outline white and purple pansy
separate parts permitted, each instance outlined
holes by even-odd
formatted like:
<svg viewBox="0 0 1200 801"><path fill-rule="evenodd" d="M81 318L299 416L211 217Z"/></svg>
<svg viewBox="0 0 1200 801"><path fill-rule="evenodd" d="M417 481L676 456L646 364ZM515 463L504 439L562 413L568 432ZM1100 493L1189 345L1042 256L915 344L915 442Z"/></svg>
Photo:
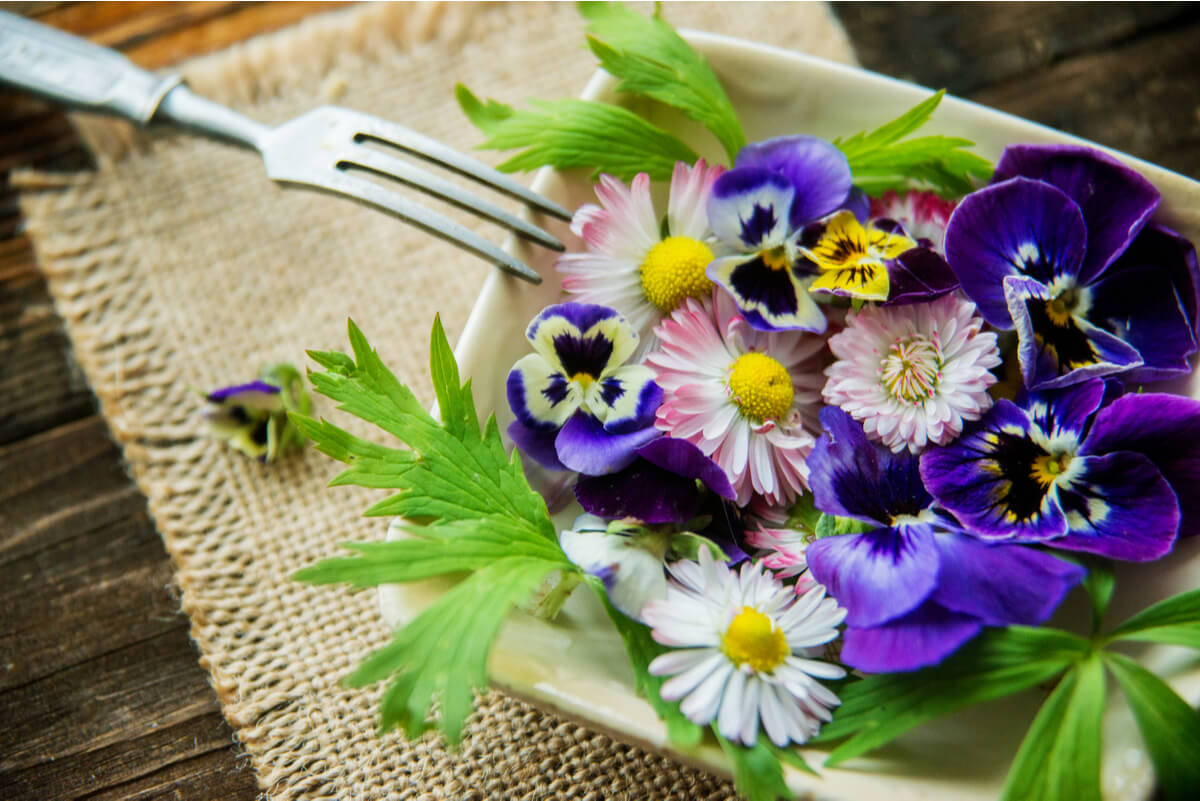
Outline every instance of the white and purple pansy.
<svg viewBox="0 0 1200 801"><path fill-rule="evenodd" d="M507 398L516 418L508 432L517 445L542 465L554 469L567 469L590 475L602 475L622 469L635 459L635 450L661 435L653 428L654 416L664 394L654 381L654 370L641 364L623 364L637 348L638 336L622 315L607 306L567 303L547 307L530 324L525 332L535 351L516 362L507 378Z"/></svg>
<svg viewBox="0 0 1200 801"><path fill-rule="evenodd" d="M931 449L921 456L921 472L927 487L940 505L954 514L968 529L983 539L1041 543L1051 547L1087 552L1114 559L1139 562L1160 558L1171 550L1180 531L1196 532L1200 517L1200 403L1192 399L1160 394L1120 394L1120 382L1095 379L1066 389L1026 395L1019 404L1001 399L983 419L968 426L960 439L945 447Z"/></svg>
<svg viewBox="0 0 1200 801"><path fill-rule="evenodd" d="M841 661L866 672L908 671L939 663L987 626L1043 623L1066 595L1084 577L1084 569L1031 547L985 542L964 532L953 519L932 509L933 499L923 485L916 458L904 450L895 454L868 440L860 424L835 406L820 412L825 431L809 458L815 506L828 514L855 519L871 527L864 533L822 537L806 547L806 559L811 573L847 611Z"/></svg>
<svg viewBox="0 0 1200 801"><path fill-rule="evenodd" d="M760 330L798 329L821 334L827 326L823 312L807 293L817 271L801 253L799 241L805 225L840 209L851 199L851 171L844 155L830 143L808 136L785 136L749 145L739 152L734 167L715 181L707 205L709 223L716 236L735 253L715 259L708 267L707 277L730 293L748 322Z"/></svg>
<svg viewBox="0 0 1200 801"><path fill-rule="evenodd" d="M1091 377L1120 374L1123 380L1141 382L1168 378L1191 372L1188 357L1196 352L1200 278L1194 248L1176 233L1149 220L1161 201L1158 191L1137 173L1104 154L1086 147L1025 145L1006 148L990 186L966 196L951 216L945 238L946 256L963 289L976 302L983 317L996 328L1016 329L1019 341L1018 356L1025 385L1031 389L1048 389L1082 382Z"/></svg>

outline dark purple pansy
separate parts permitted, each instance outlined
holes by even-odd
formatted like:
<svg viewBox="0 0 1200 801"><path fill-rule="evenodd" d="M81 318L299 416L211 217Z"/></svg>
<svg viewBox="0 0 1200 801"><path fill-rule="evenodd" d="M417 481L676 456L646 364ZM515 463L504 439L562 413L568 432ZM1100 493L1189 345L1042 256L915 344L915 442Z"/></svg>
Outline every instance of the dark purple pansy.
<svg viewBox="0 0 1200 801"><path fill-rule="evenodd" d="M703 495L699 485L728 500L735 500L736 494L722 469L689 441L663 437L637 448L635 461L620 471L609 475L582 477L575 486L575 495L581 506L589 513L608 519L633 518L648 524L687 522L697 515Z"/></svg>
<svg viewBox="0 0 1200 801"><path fill-rule="evenodd" d="M945 239L946 256L964 291L976 302L983 317L996 327L1018 331L1018 355L1026 387L1041 390L1067 386L1100 376L1120 374L1124 381L1141 382L1171 378L1191 371L1187 358L1198 350L1197 313L1200 276L1193 246L1171 230L1148 222L1161 201L1158 191L1139 174L1099 151L1084 147L1061 145L1026 145L1007 148L996 169L992 185L965 197L951 216Z"/></svg>
<svg viewBox="0 0 1200 801"><path fill-rule="evenodd" d="M815 270L799 253L798 241L806 224L846 206L859 213L867 208L861 197L851 195L851 175L848 163L840 150L824 140L805 136L784 136L748 145L738 155L733 168L722 175L713 185L707 206L710 227L734 254L717 258L708 266L707 277L730 293L748 323L761 330L797 329L822 333L827 325L823 314L806 289Z"/></svg>
<svg viewBox="0 0 1200 801"><path fill-rule="evenodd" d="M819 414L826 431L807 460L816 507L829 514L853 518L875 527L865 533L823 537L807 546L806 557L812 574L848 612L841 659L848 665L869 672L908 671L939 663L982 630L983 626L1040 623L1047 619L1069 590L1083 578L1084 569L1030 547L987 543L962 531L954 519L931 510L932 499L922 482L917 459L906 451L894 453L868 440L860 424L839 408L827 407Z"/></svg>
<svg viewBox="0 0 1200 801"><path fill-rule="evenodd" d="M968 425L959 439L945 447L929 449L921 457L921 477L939 504L955 515L967 529L984 539L1037 543L1129 561L1155 560L1170 551L1182 527L1194 532L1200 516L1200 406L1193 399L1157 394L1133 394L1112 398L1119 382L1092 380L1066 389L1028 394L1015 403L1002 399L980 420Z"/></svg>
<svg viewBox="0 0 1200 801"><path fill-rule="evenodd" d="M547 307L529 324L526 334L535 351L519 360L510 371L506 385L507 398L516 418L507 431L518 447L545 468L571 470L594 476L619 471L634 461L635 450L661 435L653 427L655 413L663 398L662 390L654 381L654 370L641 364L623 364L636 350L638 335L621 315L611 308L592 304L567 303Z"/></svg>

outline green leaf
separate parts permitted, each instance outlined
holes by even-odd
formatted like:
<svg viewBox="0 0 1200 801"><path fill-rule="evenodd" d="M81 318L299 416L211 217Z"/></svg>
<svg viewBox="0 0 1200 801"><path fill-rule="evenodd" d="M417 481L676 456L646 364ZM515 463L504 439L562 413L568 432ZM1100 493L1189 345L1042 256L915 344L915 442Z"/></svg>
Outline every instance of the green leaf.
<svg viewBox="0 0 1200 801"><path fill-rule="evenodd" d="M942 89L895 119L870 132L860 132L846 139L838 139L833 142L846 156L851 168L854 184L871 195L877 195L889 190L903 191L915 183L927 185L946 196L960 196L973 190L976 181L984 181L991 177L994 168L987 160L963 149L974 145L970 140L943 136L930 136L905 140L928 121L944 96Z"/></svg>
<svg viewBox="0 0 1200 801"><path fill-rule="evenodd" d="M348 686L361 687L395 675L382 703L381 730L401 725L411 739L429 728L428 717L435 696L441 699L441 727L451 745L460 741L463 723L471 709L475 691L487 687L487 661L493 640L509 611L532 594L550 572L561 567L557 562L518 557L501 559L482 567L442 596L396 633L393 642L367 659L347 681Z"/></svg>
<svg viewBox="0 0 1200 801"><path fill-rule="evenodd" d="M814 532L816 538L866 533L878 528L878 525L867 523L853 518L836 516L831 514L822 513L818 519Z"/></svg>
<svg viewBox="0 0 1200 801"><path fill-rule="evenodd" d="M854 735L832 752L825 765L831 767L878 748L919 724L986 700L1013 694L1054 678L1090 651L1091 644L1082 638L1054 629L1013 626L1005 629L988 629L940 665L915 672L874 675L839 689L842 704L814 742L823 742Z"/></svg>
<svg viewBox="0 0 1200 801"><path fill-rule="evenodd" d="M714 722L712 729L723 751L732 763L735 788L750 801L774 801L778 799L791 799L795 797L787 785L783 773L778 751L764 736L760 736L754 746L748 747L733 743L721 736Z"/></svg>
<svg viewBox="0 0 1200 801"><path fill-rule="evenodd" d="M1100 629L1115 587L1115 576L1113 570L1112 563L1107 560L1090 558L1082 562L1088 571L1083 583L1090 599L1092 610L1092 632L1096 634Z"/></svg>
<svg viewBox="0 0 1200 801"><path fill-rule="evenodd" d="M1200 715L1159 678L1127 657L1108 651L1104 657L1127 697L1155 767L1160 792L1168 799L1193 799L1200 784Z"/></svg>
<svg viewBox="0 0 1200 801"><path fill-rule="evenodd" d="M1101 738L1105 700L1105 675L1100 655L1093 655L1067 674L1040 710L1022 743L1008 776L1001 801L1101 801L1100 778Z"/></svg>
<svg viewBox="0 0 1200 801"><path fill-rule="evenodd" d="M615 91L653 99L677 110L708 128L721 143L731 163L745 143L745 136L731 102L705 59L681 38L667 22L657 16L649 18L619 3L584 2L578 5L580 12L590 23L587 30L589 45L605 70L620 80Z"/></svg>
<svg viewBox="0 0 1200 801"><path fill-rule="evenodd" d="M493 100L482 102L462 84L456 86L456 98L468 118L489 137L480 148L500 150L518 149L522 151L496 167L504 172L529 171L547 165L559 168L591 168L593 180L602 172L627 181L640 172L648 172L652 180L668 180L678 160L693 164L699 156L678 138L620 106L581 100L531 101L532 110L517 110Z"/></svg>
<svg viewBox="0 0 1200 801"><path fill-rule="evenodd" d="M1200 650L1200 588L1177 595L1155 604L1130 618L1110 633L1109 639L1120 640L1148 641L1186 646Z"/></svg>
<svg viewBox="0 0 1200 801"><path fill-rule="evenodd" d="M678 704L664 701L659 693L664 679L647 672L651 661L666 650L652 638L649 628L633 620L612 606L602 583L593 577L587 577L589 585L601 600L610 618L622 639L635 674L635 685L638 692L644 696L667 726L669 742L684 748L693 747L701 741L702 729L688 719L680 712Z"/></svg>

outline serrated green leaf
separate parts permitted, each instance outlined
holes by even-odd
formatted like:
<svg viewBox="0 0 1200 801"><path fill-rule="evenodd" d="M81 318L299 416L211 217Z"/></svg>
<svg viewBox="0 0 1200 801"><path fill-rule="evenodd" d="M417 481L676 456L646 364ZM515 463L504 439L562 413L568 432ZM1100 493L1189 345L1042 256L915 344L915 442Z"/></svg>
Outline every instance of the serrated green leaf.
<svg viewBox="0 0 1200 801"><path fill-rule="evenodd" d="M500 559L481 568L443 595L395 635L393 642L367 659L346 682L351 687L362 687L393 675L394 679L384 698L380 726L382 730L401 725L411 739L429 728L428 715L435 697L441 700L441 727L451 745L459 741L464 721L472 706L474 692L487 686L487 658L499 627L512 608L530 597L550 572L561 567L557 562L519 557Z"/></svg>
<svg viewBox="0 0 1200 801"><path fill-rule="evenodd" d="M620 80L615 91L652 99L674 108L708 128L721 143L731 163L745 143L745 137L736 113L723 88L705 59L681 38L668 23L656 16L649 18L619 3L584 2L578 5L581 15L588 20L588 43L604 69Z"/></svg>
<svg viewBox="0 0 1200 801"><path fill-rule="evenodd" d="M1052 679L1090 652L1091 644L1082 638L1054 629L1013 626L1005 629L988 629L940 665L915 672L874 675L840 689L841 705L815 741L824 742L854 735L832 752L825 764L831 767L869 752L889 742L915 726L979 702L1009 695Z"/></svg>
<svg viewBox="0 0 1200 801"><path fill-rule="evenodd" d="M456 97L467 117L489 137L480 148L500 150L520 149L519 153L496 167L504 172L529 171L547 165L562 169L591 168L593 180L603 172L629 182L639 172L647 172L653 180L668 180L677 161L693 164L699 156L678 138L625 109L614 105L582 100L531 101L532 110L517 110L495 101L482 102L463 85L456 86Z"/></svg>
<svg viewBox="0 0 1200 801"><path fill-rule="evenodd" d="M735 787L749 801L772 801L795 798L784 777L778 751L764 736L760 736L753 747L732 743L720 735L715 723L712 730L725 754L732 763Z"/></svg>
<svg viewBox="0 0 1200 801"><path fill-rule="evenodd" d="M686 748L696 746L702 738L702 729L690 721L680 712L678 704L664 701L659 694L664 679L650 674L647 669L652 660L666 650L652 638L647 626L631 619L612 606L602 583L593 577L588 577L588 584L601 600L610 618L621 637L635 675L636 690L644 696L667 726L669 741L678 746Z"/></svg>
<svg viewBox="0 0 1200 801"><path fill-rule="evenodd" d="M1200 783L1200 714L1181 698L1162 680L1132 660L1118 653L1106 652L1104 658L1127 697L1155 767L1159 790L1165 798L1186 801L1194 798Z"/></svg>
<svg viewBox="0 0 1200 801"><path fill-rule="evenodd" d="M1101 737L1105 699L1105 672L1099 655L1093 655L1070 671L1043 705L1026 735L1010 770L1002 795L1002 801L1101 801L1100 777Z"/></svg>
<svg viewBox="0 0 1200 801"><path fill-rule="evenodd" d="M1128 619L1109 634L1109 639L1120 640L1147 641L1180 645L1200 649L1200 588L1171 597L1157 603Z"/></svg>

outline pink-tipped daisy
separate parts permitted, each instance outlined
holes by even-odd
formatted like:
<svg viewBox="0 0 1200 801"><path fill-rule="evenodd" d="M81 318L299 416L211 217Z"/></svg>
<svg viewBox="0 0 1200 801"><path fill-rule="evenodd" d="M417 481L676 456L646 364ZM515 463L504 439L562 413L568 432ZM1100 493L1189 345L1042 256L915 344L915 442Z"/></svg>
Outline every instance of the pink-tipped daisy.
<svg viewBox="0 0 1200 801"><path fill-rule="evenodd" d="M654 369L666 398L657 413L656 427L674 437L689 440L721 467L734 486L739 506L745 506L757 494L773 505L789 505L807 486L806 458L816 440L811 432L821 430L816 416L820 405L823 338L797 331L766 332L751 328L726 292L717 292L713 298L701 302L690 298L654 330L660 346L646 356L646 364Z"/></svg>
<svg viewBox="0 0 1200 801"><path fill-rule="evenodd" d="M649 601L642 613L657 642L675 649L658 657L648 666L651 675L672 676L660 688L664 700L682 700L680 711L699 726L715 721L724 738L750 746L756 743L760 726L776 746L805 742L818 732L822 723L832 718L831 709L841 703L835 694L816 679L843 679L844 668L812 657L818 647L835 640L846 613L819 585L800 597L756 564L744 563L738 574L713 559L706 548L699 551L699 562L674 562L665 599Z"/></svg>
<svg viewBox="0 0 1200 801"><path fill-rule="evenodd" d="M838 360L826 370L828 380L822 393L826 402L840 407L862 423L867 435L896 452L906 449L917 454L929 444L944 445L960 435L964 421L979 419L993 404L987 390L997 379L989 370L1001 363L995 332L982 332L983 320L975 315L975 305L954 293L926 303L885 307L868 307L848 316L845 329L829 339L829 347Z"/></svg>
<svg viewBox="0 0 1200 801"><path fill-rule="evenodd" d="M724 171L724 167L699 161L693 166L677 162L670 186L665 235L651 197L649 176L643 173L636 176L629 187L609 176L602 176L596 192L601 205L586 204L576 212L570 228L587 244L587 252L560 255L555 267L563 274L563 289L580 302L607 305L620 311L643 339L642 353L653 345L652 327L689 297L707 297L714 287L704 272L720 248L706 218L706 201L713 183Z"/></svg>
<svg viewBox="0 0 1200 801"><path fill-rule="evenodd" d="M886 218L900 223L909 236L917 241L926 240L935 251L942 252L946 226L956 204L928 191L911 191L900 193L890 190L880 197L870 199L870 219Z"/></svg>
<svg viewBox="0 0 1200 801"><path fill-rule="evenodd" d="M747 528L744 536L747 544L759 550L759 557L762 564L773 572L777 579L795 578L794 591L798 594L803 594L817 586L817 582L808 571L806 552L808 541L803 532L785 528L768 528L763 526L756 528Z"/></svg>

